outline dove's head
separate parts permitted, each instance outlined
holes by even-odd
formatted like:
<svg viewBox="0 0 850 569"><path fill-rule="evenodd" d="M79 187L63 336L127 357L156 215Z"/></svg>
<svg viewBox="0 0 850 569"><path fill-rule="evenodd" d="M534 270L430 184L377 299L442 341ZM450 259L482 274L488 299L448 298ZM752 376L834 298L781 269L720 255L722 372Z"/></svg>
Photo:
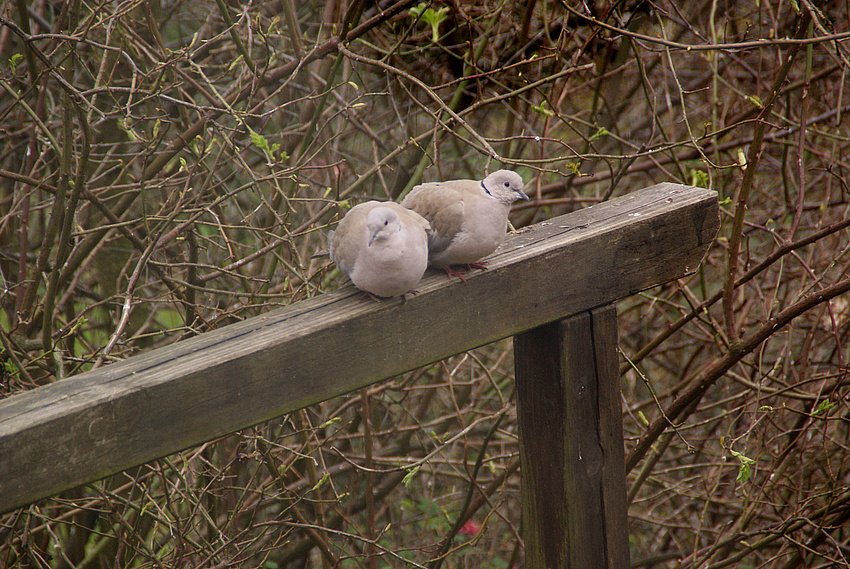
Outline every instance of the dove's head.
<svg viewBox="0 0 850 569"><path fill-rule="evenodd" d="M368 212L366 220L369 237L368 244L370 247L374 241L388 238L400 230L400 224L397 213L388 207L375 207Z"/></svg>
<svg viewBox="0 0 850 569"><path fill-rule="evenodd" d="M528 201L529 197L523 190L524 183L521 176L515 172L507 170L498 170L487 176L482 182L482 186L487 193L498 200L509 204L519 199Z"/></svg>

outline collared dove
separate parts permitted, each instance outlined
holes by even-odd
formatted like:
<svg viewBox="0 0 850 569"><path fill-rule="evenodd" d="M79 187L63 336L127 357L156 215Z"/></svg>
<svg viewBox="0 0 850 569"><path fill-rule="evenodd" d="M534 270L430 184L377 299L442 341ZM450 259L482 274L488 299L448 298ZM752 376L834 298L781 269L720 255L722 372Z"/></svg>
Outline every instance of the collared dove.
<svg viewBox="0 0 850 569"><path fill-rule="evenodd" d="M370 201L354 207L347 212L335 231L329 232L329 256L343 272L349 277L356 287L372 295L383 297L403 295L414 287L422 277L427 267L429 223L420 215L393 202Z"/></svg>
<svg viewBox="0 0 850 569"><path fill-rule="evenodd" d="M484 264L477 261L493 252L501 242L506 234L508 214L512 203L519 199L530 200L523 190L523 180L519 174L508 170L499 170L487 176L483 181L467 180L456 180L426 183L414 187L404 199L402 205L418 213L430 222L432 229L429 239L429 260L431 265L443 269L450 275L455 274L464 278L449 265L464 265L477 268L485 268Z"/></svg>

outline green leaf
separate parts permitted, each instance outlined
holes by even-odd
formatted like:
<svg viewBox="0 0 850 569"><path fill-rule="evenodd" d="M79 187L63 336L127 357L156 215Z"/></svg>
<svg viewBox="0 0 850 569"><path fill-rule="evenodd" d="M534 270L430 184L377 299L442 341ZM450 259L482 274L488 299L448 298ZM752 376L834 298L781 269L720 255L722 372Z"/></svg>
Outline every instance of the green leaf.
<svg viewBox="0 0 850 569"><path fill-rule="evenodd" d="M418 18L428 7L428 2L421 2L417 5L409 9L410 14L415 18Z"/></svg>
<svg viewBox="0 0 850 569"><path fill-rule="evenodd" d="M743 463L739 468L739 472L737 477L735 481L743 483L749 479L751 475L751 469L749 464Z"/></svg>
<svg viewBox="0 0 850 569"><path fill-rule="evenodd" d="M335 417L326 421L319 426L320 429L328 426L334 424L338 423L343 419L340 417Z"/></svg>
<svg viewBox="0 0 850 569"><path fill-rule="evenodd" d="M418 472L420 467L416 466L408 471L408 472L403 479L403 483L405 487L409 487L409 485L414 477Z"/></svg>
<svg viewBox="0 0 850 569"><path fill-rule="evenodd" d="M609 135L611 133L604 127L600 127L596 133L590 137L589 141L592 142L602 137Z"/></svg>
<svg viewBox="0 0 850 569"><path fill-rule="evenodd" d="M708 173L698 169L693 169L690 171L691 177L691 185L697 187L708 188L709 182L709 178Z"/></svg>
<svg viewBox="0 0 850 569"><path fill-rule="evenodd" d="M275 16L271 21L269 25L266 30L266 35L272 35L280 21L280 17L279 16Z"/></svg>
<svg viewBox="0 0 850 569"><path fill-rule="evenodd" d="M329 472L325 472L325 473L321 479L311 488L311 491L314 491L322 487L330 478L330 474Z"/></svg>
<svg viewBox="0 0 850 569"><path fill-rule="evenodd" d="M412 15L431 26L432 34L432 42L437 43L439 39L439 33L438 29L440 24L445 20L450 8L445 6L435 11L434 9L430 7L428 2L420 2L417 6L413 7L409 10Z"/></svg>
<svg viewBox="0 0 850 569"><path fill-rule="evenodd" d="M75 334L81 329L89 325L89 320L85 316L81 316L74 324L71 328L67 333L68 336L71 336Z"/></svg>
<svg viewBox="0 0 850 569"><path fill-rule="evenodd" d="M271 153L268 143L264 137L251 129L250 133L250 137L253 144L260 149L267 153Z"/></svg>
<svg viewBox="0 0 850 569"><path fill-rule="evenodd" d="M12 72L14 74L18 65L23 58L23 55L20 53L14 53L9 60L9 65Z"/></svg>
<svg viewBox="0 0 850 569"><path fill-rule="evenodd" d="M827 399L823 400L813 412L812 415L816 417L823 415L829 411L834 405L834 402Z"/></svg>
<svg viewBox="0 0 850 569"><path fill-rule="evenodd" d="M128 139L133 142L138 142L139 138L133 130L132 125L130 119L126 117L117 123L119 129L124 132Z"/></svg>
<svg viewBox="0 0 850 569"><path fill-rule="evenodd" d="M568 162L567 167L571 172L572 174L577 176L581 176L580 168L581 164L579 163L569 163Z"/></svg>
<svg viewBox="0 0 850 569"><path fill-rule="evenodd" d="M18 378L20 374L20 370L9 360L3 362L4 369L6 374L14 378Z"/></svg>
<svg viewBox="0 0 850 569"><path fill-rule="evenodd" d="M429 432L430 437L438 443L443 445L445 438L443 435L442 437L432 430L432 431Z"/></svg>
<svg viewBox="0 0 850 569"><path fill-rule="evenodd" d="M541 105L532 105L531 109L541 115L548 116L554 116L555 114L553 111L547 108L547 101L543 100Z"/></svg>
<svg viewBox="0 0 850 569"><path fill-rule="evenodd" d="M740 464L738 475L736 479L737 482L746 482L750 477L752 473L751 467L756 461L734 450L730 449L730 453L739 460Z"/></svg>
<svg viewBox="0 0 850 569"><path fill-rule="evenodd" d="M238 65L238 64L244 60L243 55L240 54L230 65L228 69L228 71L232 71L232 69Z"/></svg>

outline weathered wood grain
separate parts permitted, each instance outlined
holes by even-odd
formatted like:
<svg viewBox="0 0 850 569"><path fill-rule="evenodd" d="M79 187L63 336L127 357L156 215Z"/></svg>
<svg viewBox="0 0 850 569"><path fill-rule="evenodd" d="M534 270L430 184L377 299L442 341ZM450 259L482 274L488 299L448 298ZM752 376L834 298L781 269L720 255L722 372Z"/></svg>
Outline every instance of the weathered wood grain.
<svg viewBox="0 0 850 569"><path fill-rule="evenodd" d="M565 216L555 218L512 235L488 261L489 270L470 273L465 283L431 271L417 288L419 295L376 303L365 298L352 286L282 309L0 401L0 509L4 511L177 451L438 360L617 299L696 270L718 228L716 192L672 184L662 184Z"/></svg>
<svg viewBox="0 0 850 569"><path fill-rule="evenodd" d="M606 530L605 540L606 554L609 569L630 567L629 531L628 526L628 504L626 494L626 473L621 401L616 310L612 305L591 311L594 355L597 375L601 383L597 394L599 439L602 445L603 457L600 485L604 522Z"/></svg>
<svg viewBox="0 0 850 569"><path fill-rule="evenodd" d="M629 561L624 459L616 347L616 312L612 305L533 328L514 337L515 363L522 477L523 529L527 567L536 568L578 569L588 567L627 569Z"/></svg>

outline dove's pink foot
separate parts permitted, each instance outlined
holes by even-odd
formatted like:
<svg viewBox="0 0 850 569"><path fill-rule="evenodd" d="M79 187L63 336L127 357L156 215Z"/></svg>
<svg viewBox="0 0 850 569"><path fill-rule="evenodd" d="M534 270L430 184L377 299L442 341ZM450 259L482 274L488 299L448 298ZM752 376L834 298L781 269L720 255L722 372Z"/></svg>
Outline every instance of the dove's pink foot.
<svg viewBox="0 0 850 569"><path fill-rule="evenodd" d="M473 269L477 269L486 270L487 267L485 262L476 262L467 264L463 265L459 265L465 268L465 273ZM455 276L459 277L462 281L466 282L466 278L465 278L463 273L458 271L454 269L450 266L443 267L443 269L449 277Z"/></svg>

